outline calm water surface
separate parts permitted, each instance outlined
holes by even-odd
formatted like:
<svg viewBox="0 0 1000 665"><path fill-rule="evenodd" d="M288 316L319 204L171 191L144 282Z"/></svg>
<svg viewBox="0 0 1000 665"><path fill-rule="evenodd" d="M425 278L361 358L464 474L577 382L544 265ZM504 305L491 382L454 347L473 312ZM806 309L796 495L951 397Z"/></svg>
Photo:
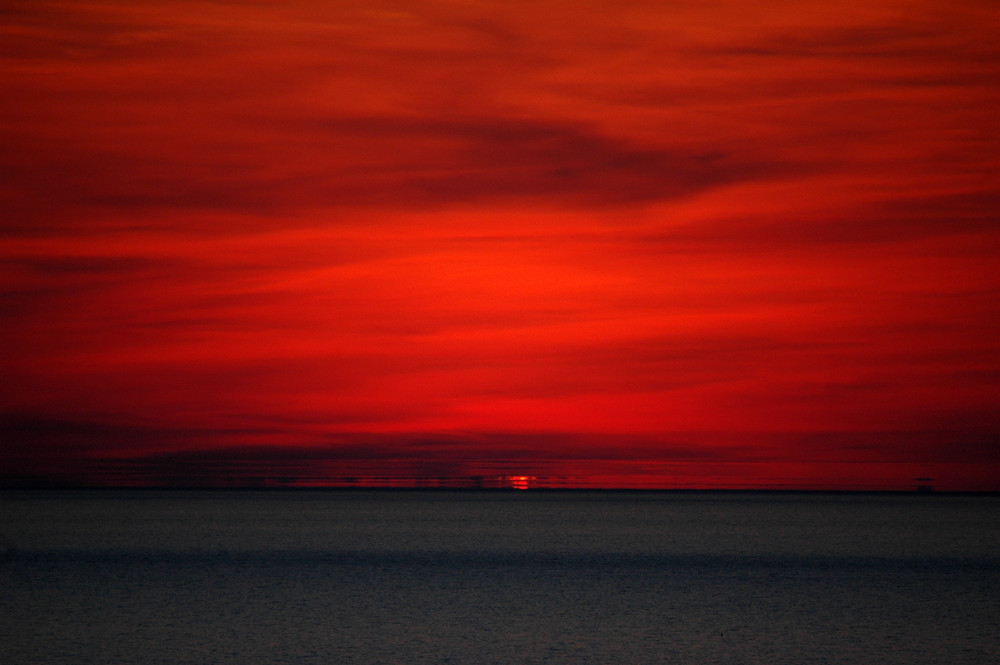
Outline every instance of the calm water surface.
<svg viewBox="0 0 1000 665"><path fill-rule="evenodd" d="M1000 497L971 496L561 492L6 492L0 496L0 663L470 663L732 663L998 663L1000 655Z"/></svg>

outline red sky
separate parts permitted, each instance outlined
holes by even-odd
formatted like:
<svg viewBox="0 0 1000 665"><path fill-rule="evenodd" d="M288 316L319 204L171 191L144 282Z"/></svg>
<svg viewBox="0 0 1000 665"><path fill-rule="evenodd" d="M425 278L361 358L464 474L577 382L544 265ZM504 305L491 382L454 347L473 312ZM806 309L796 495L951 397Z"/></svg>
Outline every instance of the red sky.
<svg viewBox="0 0 1000 665"><path fill-rule="evenodd" d="M49 2L5 1L0 22L0 282L2 484L513 484L512 476L531 476L531 486L730 488L910 489L924 476L939 490L1000 490L1000 7L992 0L889 2L444 1Z"/></svg>

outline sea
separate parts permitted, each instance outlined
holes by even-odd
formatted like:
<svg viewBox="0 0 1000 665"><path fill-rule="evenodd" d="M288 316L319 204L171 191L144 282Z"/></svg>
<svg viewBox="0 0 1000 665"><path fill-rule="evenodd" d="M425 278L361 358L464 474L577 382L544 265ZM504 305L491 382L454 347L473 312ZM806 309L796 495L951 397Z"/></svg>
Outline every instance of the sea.
<svg viewBox="0 0 1000 665"><path fill-rule="evenodd" d="M17 664L443 664L870 664L1000 664L1000 496L984 495L742 492L347 490L202 491L154 490L27 491L0 491L0 663Z"/></svg>

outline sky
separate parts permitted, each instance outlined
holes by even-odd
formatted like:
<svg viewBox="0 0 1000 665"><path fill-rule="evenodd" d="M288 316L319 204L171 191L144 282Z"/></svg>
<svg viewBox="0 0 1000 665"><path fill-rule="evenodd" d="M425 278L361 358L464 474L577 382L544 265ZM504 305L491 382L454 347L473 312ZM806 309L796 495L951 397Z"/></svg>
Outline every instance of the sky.
<svg viewBox="0 0 1000 665"><path fill-rule="evenodd" d="M754 1L210 0L3 1L0 13L0 484L167 486L415 486L844 489L1000 491L1000 24L1000 7L992 0Z"/></svg>

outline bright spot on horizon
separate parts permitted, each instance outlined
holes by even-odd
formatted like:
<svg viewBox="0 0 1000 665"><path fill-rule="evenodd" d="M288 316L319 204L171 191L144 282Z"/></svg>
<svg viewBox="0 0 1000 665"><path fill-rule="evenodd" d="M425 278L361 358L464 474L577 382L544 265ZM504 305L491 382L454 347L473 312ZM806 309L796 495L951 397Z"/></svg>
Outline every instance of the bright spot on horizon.
<svg viewBox="0 0 1000 665"><path fill-rule="evenodd" d="M225 2L221 0L4 2L0 35L0 486L374 486L914 490L915 478L934 478L933 490L1000 491L1000 123L1000 3L977 0L786 1L478 3L449 0Z"/></svg>
<svg viewBox="0 0 1000 665"><path fill-rule="evenodd" d="M535 480L534 476L519 475L517 476L507 476L502 479L505 485L517 490L525 490L529 489L531 481Z"/></svg>

